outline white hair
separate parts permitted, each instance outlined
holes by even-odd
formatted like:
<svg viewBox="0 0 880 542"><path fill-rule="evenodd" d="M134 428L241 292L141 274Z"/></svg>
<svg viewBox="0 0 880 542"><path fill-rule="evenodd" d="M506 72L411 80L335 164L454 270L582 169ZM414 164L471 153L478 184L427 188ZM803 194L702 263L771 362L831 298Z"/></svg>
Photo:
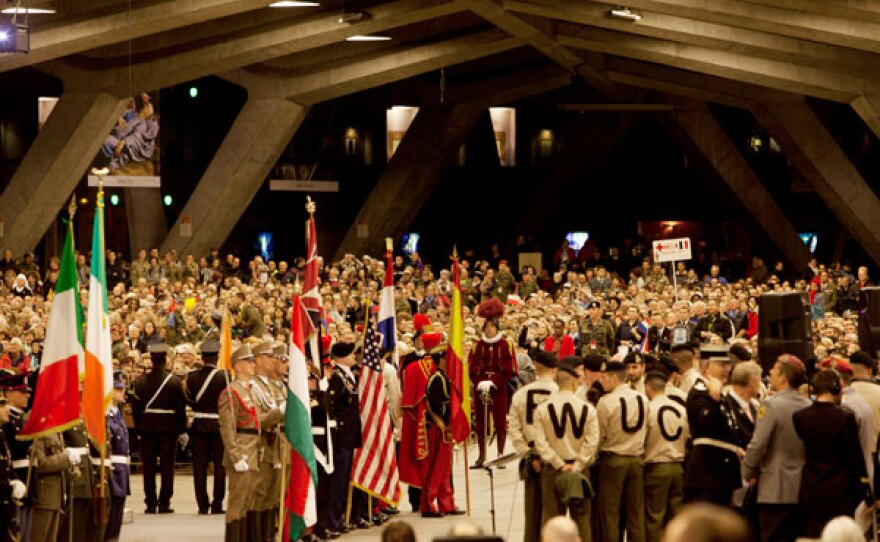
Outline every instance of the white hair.
<svg viewBox="0 0 880 542"><path fill-rule="evenodd" d="M547 521L541 532L541 542L581 542L581 538L578 529L577 524L570 518L566 516L556 516Z"/></svg>
<svg viewBox="0 0 880 542"><path fill-rule="evenodd" d="M853 518L846 516L839 516L827 523L822 532L820 540L823 542L865 542L865 537L860 528Z"/></svg>

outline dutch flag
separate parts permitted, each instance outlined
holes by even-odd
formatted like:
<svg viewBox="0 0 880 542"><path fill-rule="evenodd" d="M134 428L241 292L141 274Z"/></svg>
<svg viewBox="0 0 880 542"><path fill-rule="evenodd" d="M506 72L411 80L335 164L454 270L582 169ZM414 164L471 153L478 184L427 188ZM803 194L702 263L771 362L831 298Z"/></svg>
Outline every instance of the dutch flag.
<svg viewBox="0 0 880 542"><path fill-rule="evenodd" d="M397 329L396 325L393 272L393 264L391 252L389 251L386 256L386 263L384 285L380 296L377 329L381 336L381 346L385 352L391 352L395 350Z"/></svg>

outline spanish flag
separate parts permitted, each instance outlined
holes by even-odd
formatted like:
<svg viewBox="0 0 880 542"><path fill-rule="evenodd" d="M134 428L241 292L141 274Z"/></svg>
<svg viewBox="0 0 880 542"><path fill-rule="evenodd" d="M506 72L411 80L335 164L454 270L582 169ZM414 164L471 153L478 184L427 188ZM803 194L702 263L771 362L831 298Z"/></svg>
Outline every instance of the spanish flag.
<svg viewBox="0 0 880 542"><path fill-rule="evenodd" d="M469 437L471 420L470 382L466 356L464 350L464 333L459 261L457 255L457 251L453 253L453 283L449 338L447 352L447 373L452 386L450 425L453 437L456 442L463 442Z"/></svg>

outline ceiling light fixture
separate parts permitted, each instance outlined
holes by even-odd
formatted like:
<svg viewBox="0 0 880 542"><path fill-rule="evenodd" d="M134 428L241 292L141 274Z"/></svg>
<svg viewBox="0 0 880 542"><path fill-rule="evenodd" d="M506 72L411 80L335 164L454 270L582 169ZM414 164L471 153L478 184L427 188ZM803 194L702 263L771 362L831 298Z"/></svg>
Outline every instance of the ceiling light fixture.
<svg viewBox="0 0 880 542"><path fill-rule="evenodd" d="M608 12L609 17L621 19L633 22L637 22L641 20L642 16L637 12L633 10L628 7L621 6Z"/></svg>
<svg viewBox="0 0 880 542"><path fill-rule="evenodd" d="M285 8L308 7L319 7L321 3L312 1L286 0L280 0L269 4L269 8Z"/></svg>
<svg viewBox="0 0 880 542"><path fill-rule="evenodd" d="M5 14L55 14L56 12L54 9L38 8L16 7L4 8L0 13Z"/></svg>
<svg viewBox="0 0 880 542"><path fill-rule="evenodd" d="M368 42L389 41L392 39L390 36L380 35L355 35L355 36L346 37L346 41L353 42Z"/></svg>
<svg viewBox="0 0 880 542"><path fill-rule="evenodd" d="M344 11L339 15L338 22L341 24L347 23L348 24L352 24L363 20L367 18L368 14L362 11Z"/></svg>

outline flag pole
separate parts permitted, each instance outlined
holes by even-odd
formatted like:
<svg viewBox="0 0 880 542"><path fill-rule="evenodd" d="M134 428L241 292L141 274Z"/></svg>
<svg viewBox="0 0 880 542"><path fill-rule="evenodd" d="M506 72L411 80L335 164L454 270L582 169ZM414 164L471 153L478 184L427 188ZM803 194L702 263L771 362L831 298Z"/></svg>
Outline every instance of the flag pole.
<svg viewBox="0 0 880 542"><path fill-rule="evenodd" d="M100 452L99 481L99 496L97 520L99 526L104 522L104 507L103 503L105 498L105 464L107 439L106 436L106 406L103 419L104 423L105 438L99 450ZM96 205L100 209L103 216L104 201L103 203L104 191L103 179L107 171L105 168L97 172L99 186L96 201ZM106 299L106 275L104 279L104 296ZM103 243L104 232L101 231L101 238ZM103 217L102 219L101 227L104 228ZM107 390L103 390L106 398ZM102 253L101 258L106 257ZM99 248L103 251L103 246ZM92 247L93 252L96 247Z"/></svg>
<svg viewBox="0 0 880 542"><path fill-rule="evenodd" d="M285 526L285 514L287 511L285 505L285 497L288 480L288 465L282 460L282 474L280 486L279 497L280 506L279 507L278 527L276 535L277 537L277 542L284 542L284 534L287 529ZM309 529L307 525L305 529ZM298 536L302 534L299 532Z"/></svg>
<svg viewBox="0 0 880 542"><path fill-rule="evenodd" d="M465 486L466 494L466 504L467 516L471 518L471 495L470 488L469 467L468 448L470 437L470 431L467 438L463 441L464 461ZM455 267L459 264L457 246L453 245L453 253L451 258ZM460 286L460 281L458 281L458 288L460 303L462 294ZM464 389L459 392L464 395ZM463 351L462 355L466 358ZM461 360L463 364L465 360Z"/></svg>

